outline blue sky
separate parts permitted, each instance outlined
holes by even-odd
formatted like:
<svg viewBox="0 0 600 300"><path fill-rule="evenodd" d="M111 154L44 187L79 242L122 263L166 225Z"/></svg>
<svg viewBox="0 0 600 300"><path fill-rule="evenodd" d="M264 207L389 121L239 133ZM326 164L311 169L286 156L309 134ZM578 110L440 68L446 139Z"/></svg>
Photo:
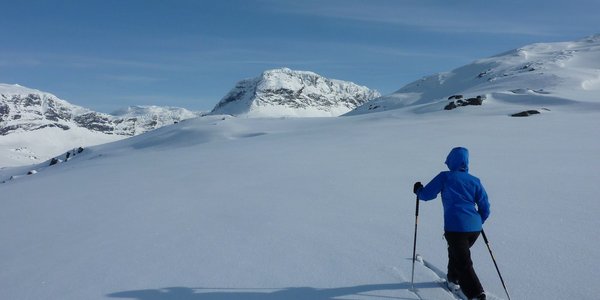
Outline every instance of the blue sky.
<svg viewBox="0 0 600 300"><path fill-rule="evenodd" d="M355 82L388 94L417 79L437 72L448 71L477 59L493 55L531 43L575 40L600 32L600 0L495 1L467 0L412 1L396 0L197 0L146 1L138 0L78 0L66 1L0 0L1 15L0 20L0 83L15 83L52 93L75 104L105 112L132 105L161 105L178 106L196 110L209 110L241 79L258 76L264 70L283 67L313 71L327 77Z"/></svg>

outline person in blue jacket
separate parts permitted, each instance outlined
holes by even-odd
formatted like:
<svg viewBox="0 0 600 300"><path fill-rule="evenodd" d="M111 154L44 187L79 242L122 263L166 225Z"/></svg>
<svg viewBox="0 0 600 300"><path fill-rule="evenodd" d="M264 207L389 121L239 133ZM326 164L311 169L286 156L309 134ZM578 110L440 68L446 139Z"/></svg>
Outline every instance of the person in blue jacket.
<svg viewBox="0 0 600 300"><path fill-rule="evenodd" d="M464 294L470 299L487 299L484 290L473 268L470 252L471 247L479 237L483 224L490 214L490 207L487 194L480 180L468 172L469 154L467 149L462 147L455 147L448 155L445 163L450 171L444 171L435 176L425 187L419 181L414 184L413 191L420 200L426 201L435 199L441 193L444 212L444 222L445 238L448 244L448 255L449 259L447 276L449 287L455 289L461 288Z"/></svg>

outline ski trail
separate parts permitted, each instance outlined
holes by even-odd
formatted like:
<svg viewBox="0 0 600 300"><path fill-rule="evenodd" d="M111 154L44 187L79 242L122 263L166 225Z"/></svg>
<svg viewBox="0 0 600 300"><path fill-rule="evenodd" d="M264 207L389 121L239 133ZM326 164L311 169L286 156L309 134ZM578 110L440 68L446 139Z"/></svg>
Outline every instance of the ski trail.
<svg viewBox="0 0 600 300"><path fill-rule="evenodd" d="M403 275L403 274L400 269L394 266L392 269L402 280L406 280ZM408 291L415 295L418 299L419 300L424 300L419 294L417 290L412 288L407 289L409 290Z"/></svg>
<svg viewBox="0 0 600 300"><path fill-rule="evenodd" d="M399 266L393 266L390 268L394 275L402 281L407 283L408 287L408 292L415 296L419 300L457 300L455 296L450 292L442 287L438 282L439 278L420 263L415 264L414 290L409 279L407 281L406 274L401 270L406 270L410 269L412 260L407 259L405 265Z"/></svg>
<svg viewBox="0 0 600 300"><path fill-rule="evenodd" d="M429 270L438 278L437 281L448 293L452 294L455 299L460 300L468 300L468 298L460 291L456 293L451 292L447 289L446 284L447 279L446 278L446 273L434 265L430 262L424 259L421 259L423 266ZM486 291L486 296L488 300L503 300L503 299Z"/></svg>
<svg viewBox="0 0 600 300"><path fill-rule="evenodd" d="M459 300L468 300L468 298L460 291L456 292L452 292L447 289L446 282L447 281L445 272L444 272L432 264L428 261L422 258L423 257L419 255L417 255L421 257L420 263L425 267L431 271L437 278L437 282L456 299Z"/></svg>

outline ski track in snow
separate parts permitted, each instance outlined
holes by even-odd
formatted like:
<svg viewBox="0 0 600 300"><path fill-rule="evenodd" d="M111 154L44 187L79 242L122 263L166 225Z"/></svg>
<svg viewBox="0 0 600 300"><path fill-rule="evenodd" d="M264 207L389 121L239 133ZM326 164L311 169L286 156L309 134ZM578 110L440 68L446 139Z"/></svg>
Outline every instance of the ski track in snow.
<svg viewBox="0 0 600 300"><path fill-rule="evenodd" d="M447 279L446 277L446 273L439 268L434 265L430 262L424 259L423 259L421 264L432 272L437 278L437 282L446 290L446 283ZM460 300L470 300L461 292L457 293L453 293L449 291L447 292L451 293L455 299ZM503 298L501 298L491 293L486 291L486 295L488 300L499 300Z"/></svg>

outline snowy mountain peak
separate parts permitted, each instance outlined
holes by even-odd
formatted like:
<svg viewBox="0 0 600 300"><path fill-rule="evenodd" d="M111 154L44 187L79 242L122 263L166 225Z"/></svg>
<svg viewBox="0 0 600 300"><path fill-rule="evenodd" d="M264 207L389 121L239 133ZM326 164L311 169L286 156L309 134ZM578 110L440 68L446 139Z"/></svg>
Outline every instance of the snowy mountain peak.
<svg viewBox="0 0 600 300"><path fill-rule="evenodd" d="M130 119L134 118L141 119L160 119L164 125L185 119L197 117L202 113L190 111L186 109L178 107L162 106L157 106L151 105L149 106L132 106L116 111L110 114L116 118L125 119Z"/></svg>
<svg viewBox="0 0 600 300"><path fill-rule="evenodd" d="M302 74L310 76L321 76L311 71L293 70L292 69L285 67L282 68L266 70L262 73L263 77L276 75L279 74L284 74L293 76L296 75L302 75Z"/></svg>
<svg viewBox="0 0 600 300"><path fill-rule="evenodd" d="M102 133L129 136L137 134L185 119L198 116L199 114L180 108L149 106L132 107L119 111L114 115L97 112L72 104L53 95L48 93L18 85L0 84L0 135L5 135L14 132L28 131L51 127L56 127L66 130L73 127L82 127L92 131L97 131Z"/></svg>
<svg viewBox="0 0 600 300"><path fill-rule="evenodd" d="M545 107L562 107L566 109L600 109L598 94L600 90L600 34L576 41L551 43L538 43L529 45L474 62L451 71L431 75L411 83L392 94L374 100L348 114L359 114L399 108L406 108L418 113L441 111L448 103L448 98L453 95L462 95L466 98L480 96L487 98L485 102L502 114L511 113L518 109L525 109ZM574 106L564 104L580 104Z"/></svg>
<svg viewBox="0 0 600 300"><path fill-rule="evenodd" d="M243 115L253 117L280 117L285 116L308 117L337 116L347 112L380 95L377 91L349 82L339 80L329 79L309 71L298 71L287 68L282 68L264 71L259 77L242 80L216 105L211 114L220 114Z"/></svg>
<svg viewBox="0 0 600 300"><path fill-rule="evenodd" d="M0 83L0 94L5 95L26 94L47 94L49 93L44 93L38 90L33 89L22 86L18 84L10 84Z"/></svg>
<svg viewBox="0 0 600 300"><path fill-rule="evenodd" d="M131 106L124 109L118 110L111 114L114 119L123 123L131 122L132 135L138 134L187 119L198 117L203 113L197 112L193 112L183 108L175 107L147 106Z"/></svg>
<svg viewBox="0 0 600 300"><path fill-rule="evenodd" d="M586 37L581 41L590 42L600 42L600 33Z"/></svg>

